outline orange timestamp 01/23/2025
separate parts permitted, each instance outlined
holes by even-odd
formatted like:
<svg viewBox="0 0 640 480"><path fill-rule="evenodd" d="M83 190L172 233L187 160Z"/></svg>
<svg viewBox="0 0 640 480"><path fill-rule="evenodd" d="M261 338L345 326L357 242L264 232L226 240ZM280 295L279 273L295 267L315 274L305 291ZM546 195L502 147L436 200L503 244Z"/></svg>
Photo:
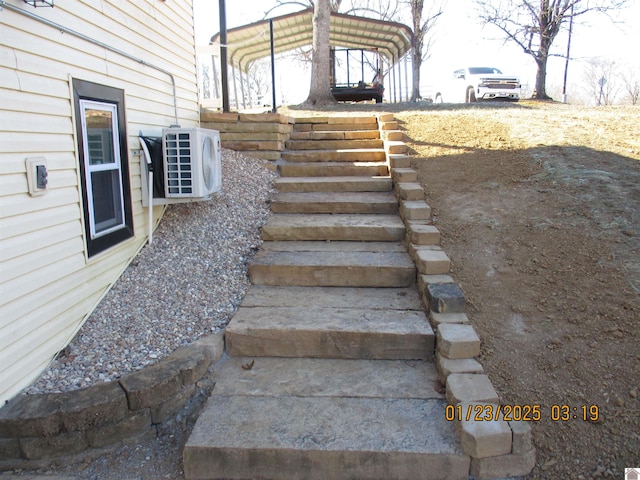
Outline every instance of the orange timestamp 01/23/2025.
<svg viewBox="0 0 640 480"><path fill-rule="evenodd" d="M471 421L496 421L500 419L507 421L541 421L544 414L552 421L564 422L574 420L597 422L600 417L600 410L598 405L583 405L574 407L569 405L553 405L548 408L544 408L540 405L506 405L484 404L460 404L456 405L446 405L445 410L445 420L450 421Z"/></svg>

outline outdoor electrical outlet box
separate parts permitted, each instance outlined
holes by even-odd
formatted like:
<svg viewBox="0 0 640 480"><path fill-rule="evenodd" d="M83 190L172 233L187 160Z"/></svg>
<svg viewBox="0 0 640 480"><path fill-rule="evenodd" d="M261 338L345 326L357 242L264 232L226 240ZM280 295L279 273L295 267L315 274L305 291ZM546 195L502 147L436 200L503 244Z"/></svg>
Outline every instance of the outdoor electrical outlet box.
<svg viewBox="0 0 640 480"><path fill-rule="evenodd" d="M44 157L26 158L26 171L29 194L33 196L42 195L47 192L48 177L48 173L46 160Z"/></svg>

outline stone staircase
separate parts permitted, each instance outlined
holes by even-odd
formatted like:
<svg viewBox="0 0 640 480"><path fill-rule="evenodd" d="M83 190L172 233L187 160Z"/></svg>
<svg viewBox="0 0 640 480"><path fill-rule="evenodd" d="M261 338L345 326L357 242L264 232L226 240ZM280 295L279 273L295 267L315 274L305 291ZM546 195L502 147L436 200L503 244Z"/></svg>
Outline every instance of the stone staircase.
<svg viewBox="0 0 640 480"><path fill-rule="evenodd" d="M393 142L375 117L298 118L282 156L271 216L263 228L263 244L248 270L253 284L225 333L226 354L218 368L215 388L183 451L186 479L466 479L474 465L454 422L445 420L446 397L438 386L444 368L455 377L459 364L445 363L439 372L434 364L436 338L423 304L435 304L436 321L467 327L464 314L446 307L459 301L449 288L422 299L419 290L429 292L429 285L448 285L449 260L438 246L439 234L428 222L431 212L415 189L415 171L402 167ZM439 338L444 349L463 345L459 339ZM473 359L462 373L482 374L482 368ZM480 478L490 478L491 469L474 469ZM466 346L468 332L454 331ZM475 356L476 341L472 337L469 355ZM471 399L493 401L492 393Z"/></svg>

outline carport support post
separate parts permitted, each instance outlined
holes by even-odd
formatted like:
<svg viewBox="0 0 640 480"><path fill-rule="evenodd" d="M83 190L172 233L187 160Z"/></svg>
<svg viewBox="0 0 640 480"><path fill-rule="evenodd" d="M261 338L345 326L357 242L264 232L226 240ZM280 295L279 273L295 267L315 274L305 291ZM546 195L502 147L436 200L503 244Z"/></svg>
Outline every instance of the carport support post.
<svg viewBox="0 0 640 480"><path fill-rule="evenodd" d="M219 0L220 33L220 51L221 73L222 100L223 106L223 112L227 113L230 111L229 106L228 77L227 52L227 40L226 17L226 9L225 0Z"/></svg>
<svg viewBox="0 0 640 480"><path fill-rule="evenodd" d="M276 99L276 94L275 71L275 62L274 39L274 34L273 19L270 19L270 39L271 61L271 70L272 92L272 112L275 113L277 112Z"/></svg>
<svg viewBox="0 0 640 480"><path fill-rule="evenodd" d="M232 64L231 69L232 67L232 74L234 89L234 94L236 107L236 111L239 110L239 101L237 89L237 85L235 68Z"/></svg>
<svg viewBox="0 0 640 480"><path fill-rule="evenodd" d="M407 94L405 100L409 102L410 97L409 95L410 89L409 89L408 68L408 60L407 55L405 55L404 60L404 67L405 80L406 90Z"/></svg>
<svg viewBox="0 0 640 480"><path fill-rule="evenodd" d="M241 92L243 109L244 107L246 110L246 99L244 87L244 78L242 70L238 65L238 69L240 80L240 86Z"/></svg>
<svg viewBox="0 0 640 480"><path fill-rule="evenodd" d="M398 98L398 102L402 102L402 67L401 63L403 58L399 58L398 61L397 67L398 85L398 91L399 89Z"/></svg>
<svg viewBox="0 0 640 480"><path fill-rule="evenodd" d="M397 73L396 64L396 59L394 55L394 58L392 68L393 88L393 103L397 103L397 93L398 87L397 82L396 71Z"/></svg>
<svg viewBox="0 0 640 480"><path fill-rule="evenodd" d="M393 103L397 103L397 83L396 76L395 61L396 61L395 56L395 54L392 58L391 71L391 76L393 84Z"/></svg>
<svg viewBox="0 0 640 480"><path fill-rule="evenodd" d="M247 91L249 102L249 108L253 108L254 104L252 97L251 87L249 71L251 67L252 66L248 66L247 69L246 79L247 85Z"/></svg>

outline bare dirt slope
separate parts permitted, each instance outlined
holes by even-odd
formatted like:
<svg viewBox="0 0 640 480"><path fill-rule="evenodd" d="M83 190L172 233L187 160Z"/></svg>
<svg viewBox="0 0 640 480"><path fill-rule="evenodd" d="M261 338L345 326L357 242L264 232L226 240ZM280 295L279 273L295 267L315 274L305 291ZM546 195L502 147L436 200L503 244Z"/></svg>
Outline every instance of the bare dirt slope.
<svg viewBox="0 0 640 480"><path fill-rule="evenodd" d="M417 169L443 237L443 246L453 261L453 274L467 296L469 317L483 340L481 361L505 404L541 406L542 420L531 425L539 458L531 478L623 478L624 468L640 466L640 168L640 108L584 108L553 104L520 103L451 108L444 106L397 113L412 150L412 165ZM599 408L598 421L583 420L583 406ZM553 420L566 411L552 409L552 405L569 406L569 420Z"/></svg>

